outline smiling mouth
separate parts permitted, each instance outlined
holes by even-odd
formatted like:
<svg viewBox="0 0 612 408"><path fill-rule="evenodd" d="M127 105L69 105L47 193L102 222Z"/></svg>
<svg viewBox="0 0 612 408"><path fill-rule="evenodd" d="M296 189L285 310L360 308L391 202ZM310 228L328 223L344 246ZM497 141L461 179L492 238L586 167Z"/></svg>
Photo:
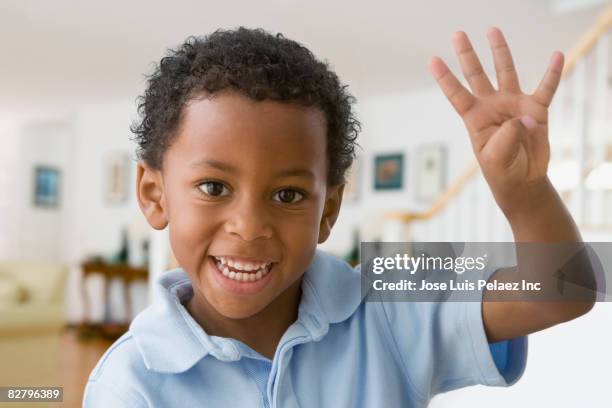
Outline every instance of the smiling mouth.
<svg viewBox="0 0 612 408"><path fill-rule="evenodd" d="M214 262L220 272L227 278L238 282L245 283L255 282L264 278L270 271L273 265L273 262L260 262L246 261L228 257L212 256Z"/></svg>

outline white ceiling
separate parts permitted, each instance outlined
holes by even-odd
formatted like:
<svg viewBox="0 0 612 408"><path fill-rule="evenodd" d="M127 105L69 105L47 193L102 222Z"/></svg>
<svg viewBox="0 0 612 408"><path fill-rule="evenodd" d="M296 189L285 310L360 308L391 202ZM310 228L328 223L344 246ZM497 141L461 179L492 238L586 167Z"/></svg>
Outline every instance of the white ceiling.
<svg viewBox="0 0 612 408"><path fill-rule="evenodd" d="M2 53L0 68L0 115L29 115L65 113L87 104L119 98L134 98L143 90L143 73L151 71L152 63L159 60L167 48L177 46L187 35L208 33L219 27L228 28L241 25L279 32L306 45L319 57L328 60L357 97L409 90L433 85L426 67L428 59L435 54L448 59L456 67L449 38L456 29L466 30L483 56L485 67L491 67L484 31L493 24L501 27L508 38L525 85L534 87L553 50L568 51L585 29L595 21L603 6L599 4L575 8L563 13L553 11L558 0L493 0L344 1L332 0L189 1L88 1L76 0L30 1L0 0L0 49Z"/></svg>

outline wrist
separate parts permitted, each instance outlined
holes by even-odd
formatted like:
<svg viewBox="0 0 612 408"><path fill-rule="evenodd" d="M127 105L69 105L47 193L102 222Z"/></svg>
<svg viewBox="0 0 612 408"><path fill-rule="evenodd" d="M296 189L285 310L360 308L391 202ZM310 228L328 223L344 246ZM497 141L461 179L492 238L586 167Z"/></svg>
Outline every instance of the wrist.
<svg viewBox="0 0 612 408"><path fill-rule="evenodd" d="M511 225L525 223L529 223L544 216L553 208L563 206L562 200L554 188L547 176L539 180L528 184L523 191L517 193L518 196L514 202L503 211Z"/></svg>
<svg viewBox="0 0 612 408"><path fill-rule="evenodd" d="M569 212L549 179L546 177L540 181L529 186L523 194L523 199L518 201L522 205L517 205L505 214L509 222L516 242L572 242L581 240L579 232Z"/></svg>

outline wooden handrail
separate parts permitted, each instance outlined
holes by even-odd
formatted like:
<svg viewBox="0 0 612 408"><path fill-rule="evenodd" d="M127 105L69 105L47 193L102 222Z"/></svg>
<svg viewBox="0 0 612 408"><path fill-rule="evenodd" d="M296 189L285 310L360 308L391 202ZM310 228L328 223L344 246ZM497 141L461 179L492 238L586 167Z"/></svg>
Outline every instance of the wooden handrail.
<svg viewBox="0 0 612 408"><path fill-rule="evenodd" d="M612 29L612 6L608 6L600 16L596 23L584 33L575 46L568 52L562 75L563 78L570 74L580 59L586 56L593 48L601 37L608 31Z"/></svg>
<svg viewBox="0 0 612 408"><path fill-rule="evenodd" d="M429 219L442 210L451 199L458 194L467 182L476 174L479 169L478 163L475 160L459 177L449 188L444 191L428 210L420 212L391 212L385 215L387 218L398 219L404 222L409 222L417 220L424 220Z"/></svg>
<svg viewBox="0 0 612 408"><path fill-rule="evenodd" d="M454 196L458 195L459 192L476 173L479 167L475 160L449 188L444 191L428 210L417 212L413 212L399 211L386 213L385 218L400 220L406 223L419 220L426 220L430 219L444 208ZM612 28L612 6L608 6L600 16L596 23L584 33L578 42L567 54L562 77L563 78L570 74L580 59L587 55L603 35Z"/></svg>

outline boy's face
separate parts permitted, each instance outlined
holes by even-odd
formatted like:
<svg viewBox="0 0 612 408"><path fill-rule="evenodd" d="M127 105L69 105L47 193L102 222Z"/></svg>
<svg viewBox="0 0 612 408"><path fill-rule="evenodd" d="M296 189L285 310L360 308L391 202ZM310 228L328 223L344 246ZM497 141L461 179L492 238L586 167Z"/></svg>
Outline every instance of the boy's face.
<svg viewBox="0 0 612 408"><path fill-rule="evenodd" d="M326 119L319 109L271 101L255 102L237 93L223 92L213 96L192 101L185 107L177 135L163 157L163 171L152 170L140 162L138 170L138 197L141 208L153 227L159 229L169 224L170 242L178 263L190 276L195 294L222 315L231 318L247 318L264 309L291 286L295 287L312 259L316 245L327 238L339 212L343 186L327 186L326 141Z"/></svg>

